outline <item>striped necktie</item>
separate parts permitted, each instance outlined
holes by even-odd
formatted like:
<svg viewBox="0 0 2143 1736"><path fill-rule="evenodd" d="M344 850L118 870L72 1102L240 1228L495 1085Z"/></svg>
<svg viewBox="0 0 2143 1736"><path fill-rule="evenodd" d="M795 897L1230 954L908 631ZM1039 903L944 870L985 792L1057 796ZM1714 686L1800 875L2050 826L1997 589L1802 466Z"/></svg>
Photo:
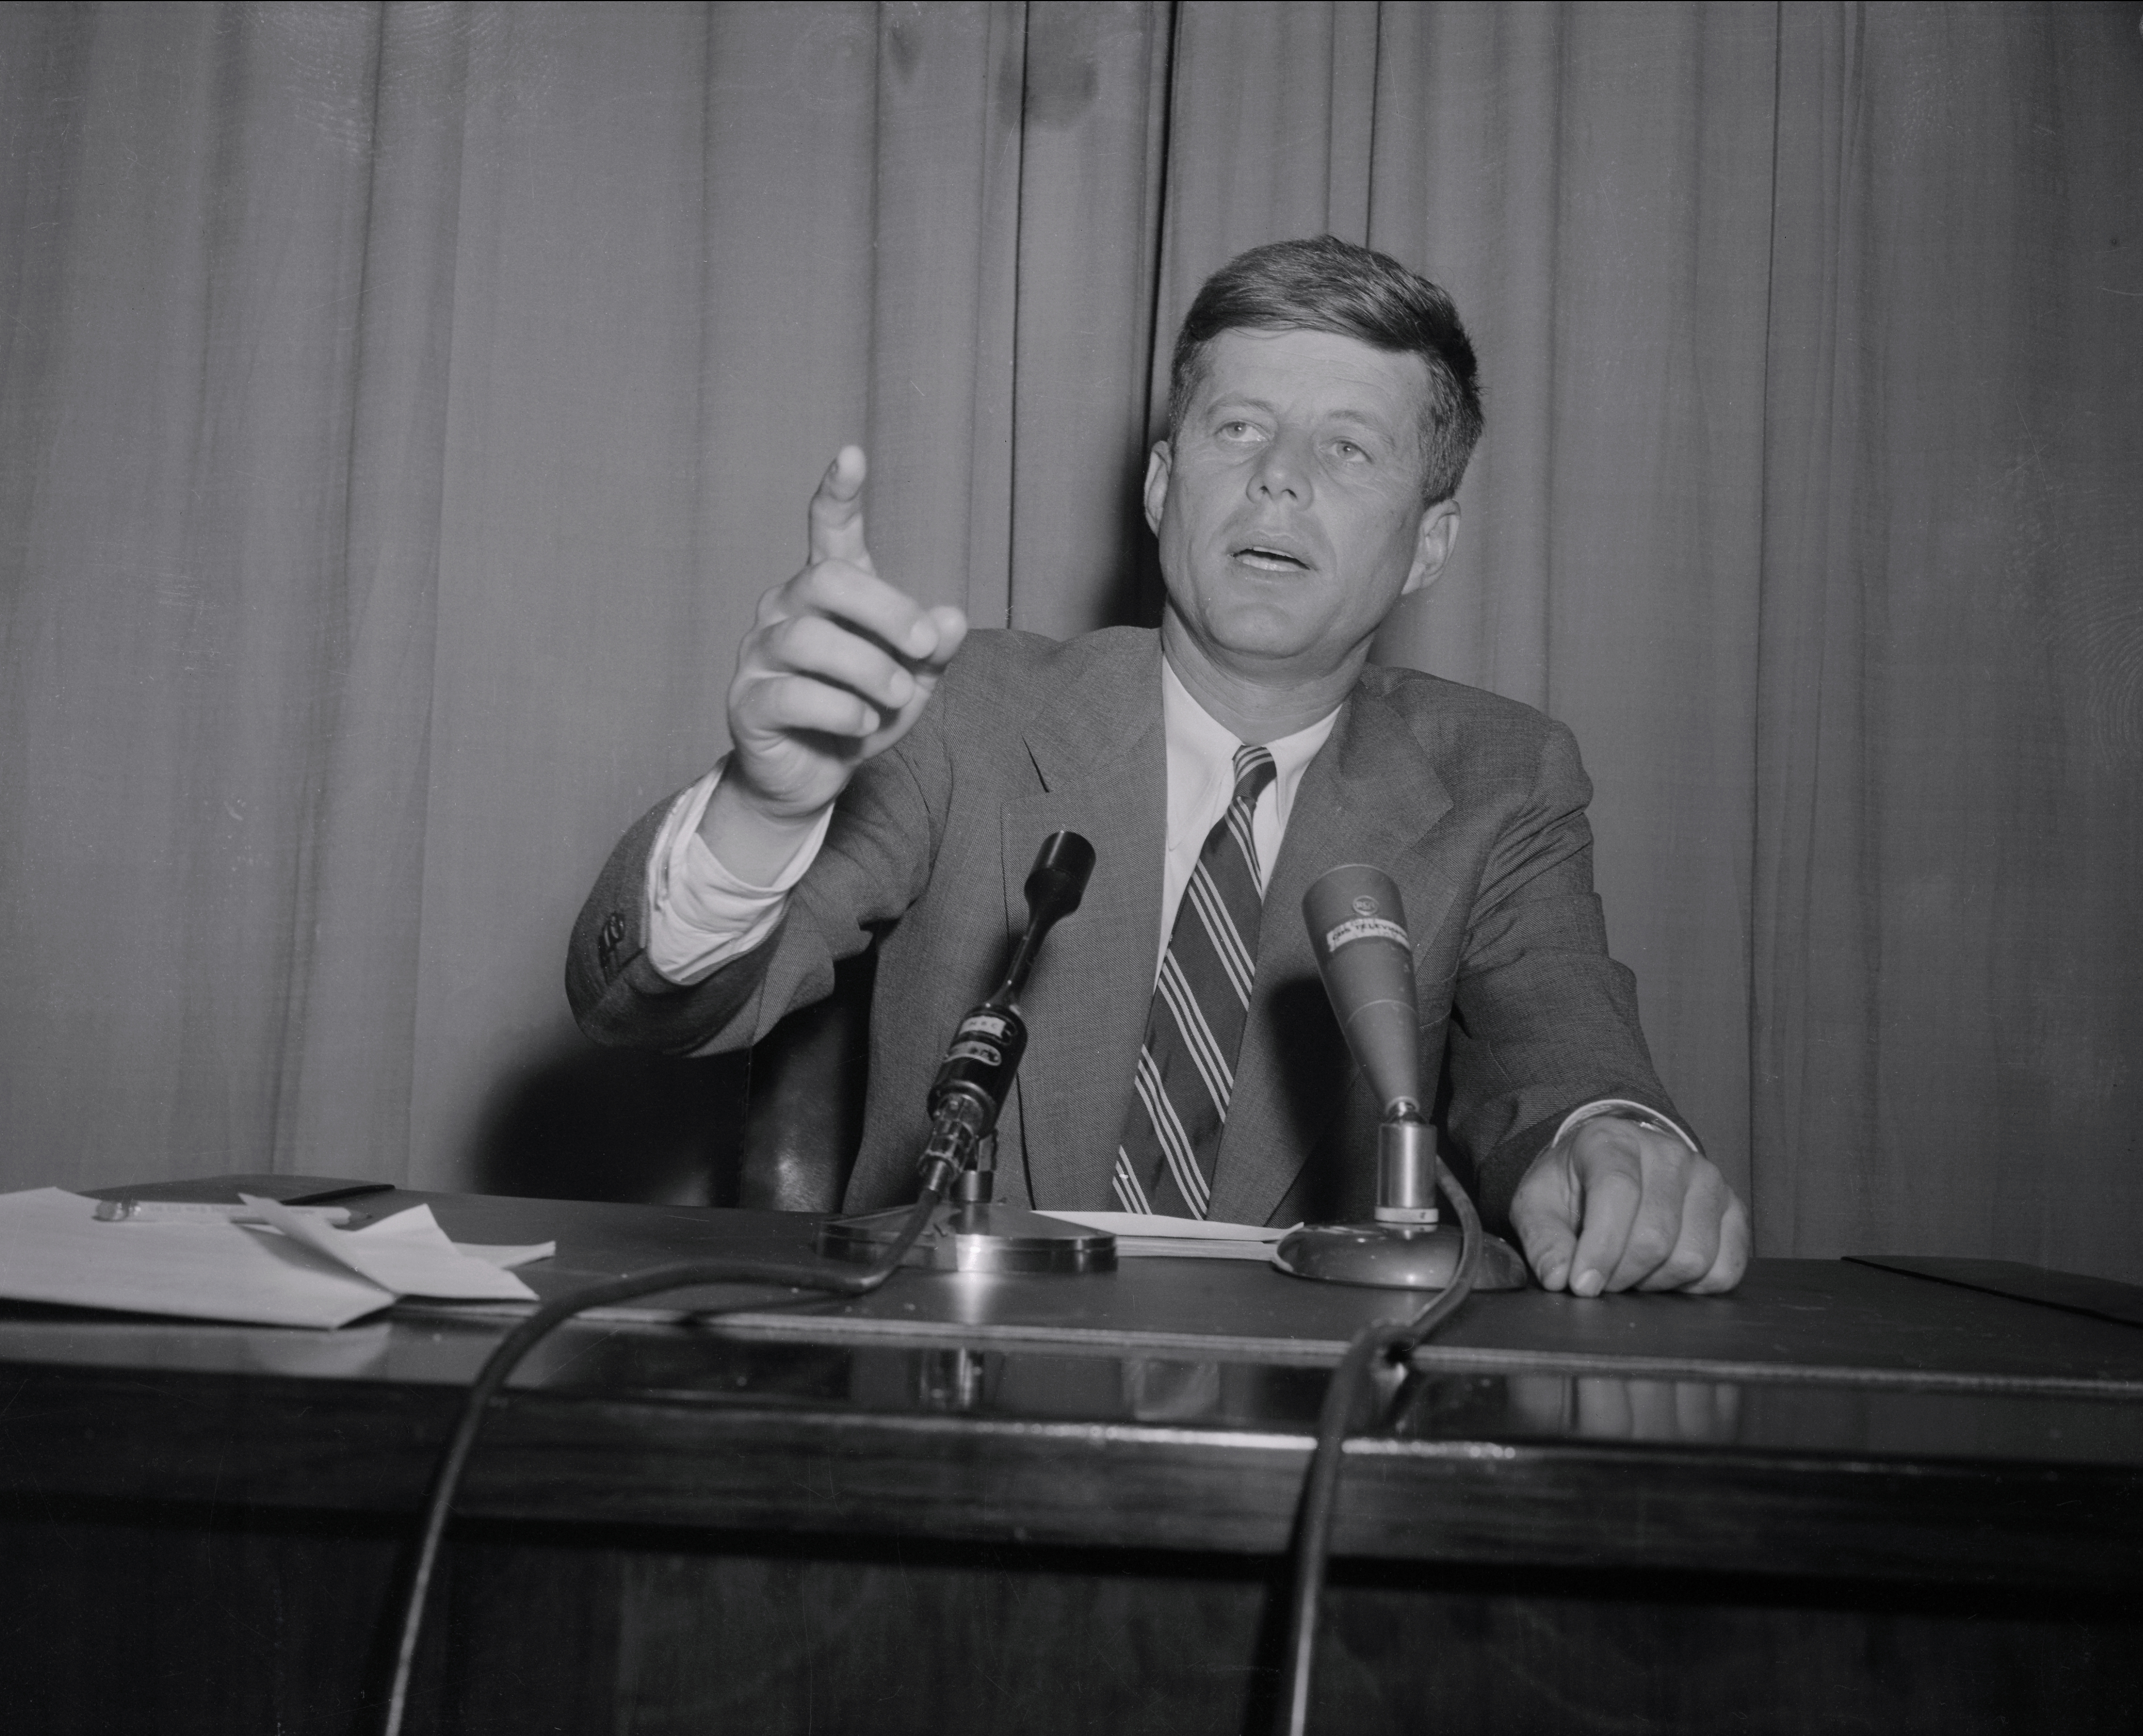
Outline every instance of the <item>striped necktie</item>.
<svg viewBox="0 0 2143 1736"><path fill-rule="evenodd" d="M1180 903L1157 981L1136 1072L1135 1096L1117 1155L1112 1187L1118 1203L1125 1210L1204 1219L1207 1214L1215 1165L1255 971L1262 899L1251 819L1259 796L1277 774L1272 756L1265 747L1245 745L1235 753L1235 784L1229 809L1210 832Z"/></svg>

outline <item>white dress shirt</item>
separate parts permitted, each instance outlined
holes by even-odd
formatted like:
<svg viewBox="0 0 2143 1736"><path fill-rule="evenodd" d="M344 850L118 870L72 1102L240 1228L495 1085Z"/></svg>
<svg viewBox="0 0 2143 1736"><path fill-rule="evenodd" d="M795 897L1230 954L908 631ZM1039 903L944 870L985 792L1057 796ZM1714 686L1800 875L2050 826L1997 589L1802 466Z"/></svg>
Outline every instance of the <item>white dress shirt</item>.
<svg viewBox="0 0 2143 1736"><path fill-rule="evenodd" d="M814 860L831 821L830 806L819 818L770 887L755 887L727 869L700 839L698 829L709 801L727 765L728 755L674 801L649 856L646 893L647 957L658 974L682 987L700 983L723 965L750 952L771 934L784 910L787 893Z"/></svg>

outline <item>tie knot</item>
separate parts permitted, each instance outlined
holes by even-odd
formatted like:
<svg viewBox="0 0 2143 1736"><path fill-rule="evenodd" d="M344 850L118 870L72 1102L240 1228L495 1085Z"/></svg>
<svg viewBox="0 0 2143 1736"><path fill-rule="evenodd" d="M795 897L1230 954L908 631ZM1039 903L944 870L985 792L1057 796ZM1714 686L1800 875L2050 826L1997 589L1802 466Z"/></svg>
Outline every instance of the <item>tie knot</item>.
<svg viewBox="0 0 2143 1736"><path fill-rule="evenodd" d="M1276 778L1276 765L1269 752L1262 745L1240 744L1234 755L1235 778L1233 801L1235 804L1254 805L1267 785Z"/></svg>

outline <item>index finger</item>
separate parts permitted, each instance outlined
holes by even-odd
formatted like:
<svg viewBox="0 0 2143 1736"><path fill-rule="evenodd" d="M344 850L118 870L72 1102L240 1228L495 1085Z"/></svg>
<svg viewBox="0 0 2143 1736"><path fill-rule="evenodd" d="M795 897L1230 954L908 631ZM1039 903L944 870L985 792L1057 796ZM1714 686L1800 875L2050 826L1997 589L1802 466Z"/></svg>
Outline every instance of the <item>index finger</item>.
<svg viewBox="0 0 2143 1736"><path fill-rule="evenodd" d="M938 645L942 630L933 614L899 589L865 568L831 561L814 566L792 581L781 595L787 610L828 616L878 640L891 654L917 666L927 662Z"/></svg>
<svg viewBox="0 0 2143 1736"><path fill-rule="evenodd" d="M1622 1257L1643 1198L1641 1169L1633 1157L1618 1149L1604 1155L1587 1155L1591 1160L1578 1166L1583 1196L1580 1228L1569 1284L1571 1294L1596 1296L1605 1288Z"/></svg>
<svg viewBox="0 0 2143 1736"><path fill-rule="evenodd" d="M862 490L869 467L862 449L850 444L841 448L813 495L809 509L809 553L811 564L837 560L874 573L864 538Z"/></svg>

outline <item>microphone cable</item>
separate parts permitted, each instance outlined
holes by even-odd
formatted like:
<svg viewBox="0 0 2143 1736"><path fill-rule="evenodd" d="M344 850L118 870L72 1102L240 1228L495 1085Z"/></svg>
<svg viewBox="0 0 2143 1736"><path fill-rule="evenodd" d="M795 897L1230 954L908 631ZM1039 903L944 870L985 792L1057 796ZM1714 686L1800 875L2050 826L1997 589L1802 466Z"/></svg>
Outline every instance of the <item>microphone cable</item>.
<svg viewBox="0 0 2143 1736"><path fill-rule="evenodd" d="M1366 1372L1379 1361L1402 1359L1433 1333L1463 1304L1475 1282L1482 1249L1482 1230L1473 1202L1439 1157L1437 1160L1438 1185L1458 1216L1462 1232L1461 1253L1448 1286L1408 1320L1373 1322L1353 1338L1329 1382L1320 1411L1317 1439L1304 1486L1301 1518L1296 1538L1279 1728L1288 1736L1306 1736L1314 1673L1315 1646L1326 1567L1330 1553L1344 1443Z"/></svg>
<svg viewBox="0 0 2143 1736"><path fill-rule="evenodd" d="M415 1561L403 1593L398 1648L381 1736L401 1736L431 1584L451 1506L491 1401L525 1357L557 1327L586 1309L666 1291L715 1283L765 1283L846 1297L865 1296L885 1283L926 1227L943 1196L943 1185L926 1183L897 1237L873 1264L860 1269L833 1264L732 1256L680 1263L583 1287L542 1305L512 1330L491 1353L468 1390L459 1417L434 1470Z"/></svg>

